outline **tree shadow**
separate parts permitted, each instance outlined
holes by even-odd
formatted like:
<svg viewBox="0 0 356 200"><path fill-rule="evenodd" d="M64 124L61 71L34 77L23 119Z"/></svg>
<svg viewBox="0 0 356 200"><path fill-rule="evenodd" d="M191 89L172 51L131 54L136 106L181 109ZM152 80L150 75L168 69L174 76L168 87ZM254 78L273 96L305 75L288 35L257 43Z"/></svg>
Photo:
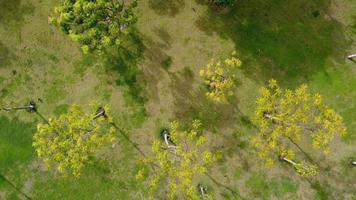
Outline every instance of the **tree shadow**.
<svg viewBox="0 0 356 200"><path fill-rule="evenodd" d="M168 54L163 51L171 48L172 39L168 32L165 30L161 28L155 28L154 31L157 34L161 41L157 42L152 40L151 38L146 37L144 38L145 48L146 46L145 56L151 63L148 65L155 65L156 67L160 67L166 70L168 70L170 67L172 63L172 58Z"/></svg>
<svg viewBox="0 0 356 200"><path fill-rule="evenodd" d="M5 66L9 64L11 60L11 55L10 51L7 46L5 46L0 40L0 68Z"/></svg>
<svg viewBox="0 0 356 200"><path fill-rule="evenodd" d="M149 0L148 3L150 8L155 11L156 14L161 15L167 15L173 17L179 13L185 6L185 1L183 0Z"/></svg>
<svg viewBox="0 0 356 200"><path fill-rule="evenodd" d="M108 71L113 70L117 71L120 75L116 82L117 85L122 86L128 86L128 94L136 101L143 104L146 100L143 94L143 85L138 80L140 73L138 67L138 63L142 57L145 47L142 41L141 42L141 37L137 30L132 32L133 33L128 34L124 41L123 47L117 48L113 47L105 52L104 63Z"/></svg>
<svg viewBox="0 0 356 200"><path fill-rule="evenodd" d="M259 0L253 1L241 0L226 14L218 15L210 9L195 22L197 26L208 34L212 34L217 33L221 38L230 39L234 42L237 49L243 62L242 69L246 75L256 80L260 80L265 81L271 78L277 79L281 82L289 85L301 80L306 81L317 71L324 71L325 64L328 58L332 57L339 62L344 62L346 40L342 31L343 27L340 23L333 19L327 12L330 2L329 0L314 1L300 0L284 1L280 0L268 1Z"/></svg>
<svg viewBox="0 0 356 200"><path fill-rule="evenodd" d="M153 29L157 36L161 39L162 43L160 43L160 47L164 49L170 49L171 47L172 41L172 37L170 35L164 28L160 27L157 27Z"/></svg>
<svg viewBox="0 0 356 200"><path fill-rule="evenodd" d="M216 133L227 127L232 127L230 126L236 124L240 119L241 112L232 104L217 104L206 98L206 94L207 90L202 86L198 86L196 87L192 84L195 83L194 77L194 73L188 68L190 67L186 67L181 71L171 74L171 81L170 86L172 93L174 97L174 113L177 118L182 119L188 123L195 119L201 120L206 129Z"/></svg>
<svg viewBox="0 0 356 200"><path fill-rule="evenodd" d="M4 0L0 1L0 24L5 25L7 25L11 23L16 23L14 24L20 25L23 23L25 15L32 14L34 10L34 6L27 2L26 4L22 3L22 0Z"/></svg>

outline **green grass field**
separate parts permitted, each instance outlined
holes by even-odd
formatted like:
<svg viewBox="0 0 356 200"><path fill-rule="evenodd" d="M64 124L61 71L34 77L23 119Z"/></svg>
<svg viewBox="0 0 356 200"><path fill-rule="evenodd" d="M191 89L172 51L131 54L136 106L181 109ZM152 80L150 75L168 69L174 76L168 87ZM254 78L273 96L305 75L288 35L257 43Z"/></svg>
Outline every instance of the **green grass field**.
<svg viewBox="0 0 356 200"><path fill-rule="evenodd" d="M205 128L209 131L210 148L225 151L224 157L211 171L219 185L208 179L203 182L215 195L215 199L259 199L356 200L356 168L344 167L349 158L356 157L356 64L346 59L346 55L356 52L356 0L320 0L316 1L298 0L283 1L279 0L239 0L231 10L219 13L209 8L203 0L141 0L136 11L138 18L135 33L129 42L130 50L108 60L102 59L96 55L82 55L79 46L58 29L48 24L47 18L60 0L49 1L37 0L0 0L0 107L23 105L32 100L43 99L42 103L38 102L40 113L45 116L60 115L73 103L86 105L93 100L110 104L117 123L142 150L149 152L152 141L159 136L159 132L174 118L186 122L197 118L201 119ZM114 148L108 147L101 150L93 164L86 167L81 178L65 178L46 170L32 149L32 136L36 130L36 124L42 120L37 115L23 111L7 112L0 110L0 199L26 199L5 180L10 180L16 187L35 200L147 199L146 186L135 180L140 155L125 138L118 134L119 144ZM331 153L327 156L309 151L325 170L315 177L309 179L300 177L295 171L283 163L278 163L271 169L264 168L250 142L251 137L257 133L250 121L254 111L258 88L266 84L270 78L277 79L284 88L294 88L302 83L308 84L312 90L323 95L327 104L332 107L343 117L348 130L347 136L334 140ZM236 75L239 81L236 94L228 105L216 106L206 100L205 91L198 73L212 58L219 59L227 56L235 50L243 63ZM234 189L234 194L224 186Z"/></svg>

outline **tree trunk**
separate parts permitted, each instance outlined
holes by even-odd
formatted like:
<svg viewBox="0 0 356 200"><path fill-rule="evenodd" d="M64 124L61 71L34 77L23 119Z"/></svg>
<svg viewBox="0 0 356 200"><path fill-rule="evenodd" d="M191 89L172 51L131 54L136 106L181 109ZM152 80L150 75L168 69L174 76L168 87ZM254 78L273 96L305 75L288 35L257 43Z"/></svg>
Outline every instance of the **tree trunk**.
<svg viewBox="0 0 356 200"><path fill-rule="evenodd" d="M289 137L288 136L289 141L297 147L300 151L301 152L303 153L310 162L315 163L314 161L309 154L302 149L295 141L294 143L294 140Z"/></svg>
<svg viewBox="0 0 356 200"><path fill-rule="evenodd" d="M222 187L231 192L235 198L236 197L241 198L241 197L238 192L237 192L233 189L228 186L225 185L219 182L209 174L207 173L206 172L207 177L214 182L217 186Z"/></svg>
<svg viewBox="0 0 356 200"><path fill-rule="evenodd" d="M171 145L169 142L169 137L168 133L164 133L164 139L166 144L168 148L172 148L175 149L175 145Z"/></svg>
<svg viewBox="0 0 356 200"><path fill-rule="evenodd" d="M352 160L351 163L352 165L356 167L356 160Z"/></svg>
<svg viewBox="0 0 356 200"><path fill-rule="evenodd" d="M295 166L296 164L298 164L293 161L284 157L280 157L280 160L284 161L294 166Z"/></svg>
<svg viewBox="0 0 356 200"><path fill-rule="evenodd" d="M352 55L348 55L347 58L351 60L351 59L356 58L356 54L350 54Z"/></svg>
<svg viewBox="0 0 356 200"><path fill-rule="evenodd" d="M35 112L37 111L37 107L35 102L34 101L30 101L29 104L30 105L20 107L4 108L2 109L6 111L19 110L27 110L29 112Z"/></svg>
<svg viewBox="0 0 356 200"><path fill-rule="evenodd" d="M123 131L123 130L120 129L115 123L111 123L112 126L117 130L118 130L121 135L125 137L125 139L127 139L132 146L144 157L147 157L144 153L137 145L137 144L132 141L131 140Z"/></svg>
<svg viewBox="0 0 356 200"><path fill-rule="evenodd" d="M106 118L107 118L107 116L105 112L105 109L101 107L100 106L96 112L96 114L94 118L92 119L95 120L100 117L102 116Z"/></svg>
<svg viewBox="0 0 356 200"><path fill-rule="evenodd" d="M199 190L202 196L203 200L206 200L205 194L205 190L203 186L201 185L199 185Z"/></svg>
<svg viewBox="0 0 356 200"><path fill-rule="evenodd" d="M38 112L38 110L35 111L35 112L45 123L49 124L49 122L43 115Z"/></svg>
<svg viewBox="0 0 356 200"><path fill-rule="evenodd" d="M309 161L315 163L315 162L308 153L301 148L292 138L288 137L287 137L291 143L295 145L300 151L301 152L302 152ZM266 112L265 114L264 112L264 117L269 119L272 120L273 123L278 123L274 121L278 121L278 118L274 117L270 114ZM310 131L312 131L311 129Z"/></svg>

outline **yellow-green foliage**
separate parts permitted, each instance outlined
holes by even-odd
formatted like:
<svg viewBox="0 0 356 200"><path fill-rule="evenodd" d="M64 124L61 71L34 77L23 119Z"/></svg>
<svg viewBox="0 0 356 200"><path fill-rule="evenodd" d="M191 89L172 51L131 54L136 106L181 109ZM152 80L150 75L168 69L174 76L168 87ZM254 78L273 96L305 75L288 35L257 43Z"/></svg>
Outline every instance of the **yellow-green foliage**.
<svg viewBox="0 0 356 200"><path fill-rule="evenodd" d="M79 176L82 169L90 160L94 155L97 149L109 143L114 141L114 133L115 129L108 124L112 119L110 116L108 106L105 106L106 115L108 115L108 118L100 117L94 120L95 112L98 107L95 103L92 106L92 112L88 113L84 112L82 108L78 105L72 105L67 113L62 115L58 118L54 117L49 118L48 123L38 124L37 131L34 136L34 140L33 144L38 156L44 160L45 165L49 168L55 168L56 171L66 174L71 173L76 176Z"/></svg>
<svg viewBox="0 0 356 200"><path fill-rule="evenodd" d="M304 177L311 176L316 176L314 175L318 174L318 168L317 166L312 164L308 164L304 162L300 162L302 163L298 163L294 165L295 170L302 176L306 176Z"/></svg>
<svg viewBox="0 0 356 200"><path fill-rule="evenodd" d="M238 58L234 57L234 52L231 58L226 59L222 62L220 61L216 62L213 60L203 69L200 71L200 75L203 79L208 88L208 93L207 91L206 96L211 100L218 103L227 103L227 97L234 94L234 89L235 85L234 81L235 75L233 74L235 69L240 66L241 66L241 62Z"/></svg>
<svg viewBox="0 0 356 200"><path fill-rule="evenodd" d="M49 22L61 28L65 34L68 34L71 39L80 43L83 53L88 53L95 50L101 51L110 46L114 45L118 47L122 46L125 39L125 35L129 34L132 26L137 20L133 10L137 5L137 1L133 0L129 3L124 0L63 0L61 4L55 7L54 12L54 16L49 18Z"/></svg>
<svg viewBox="0 0 356 200"><path fill-rule="evenodd" d="M305 176L313 176L317 174L318 172L318 168L317 166L312 164L308 164L305 162L304 161L300 162L296 162L294 161L295 157L295 155L293 151L289 149L284 149L283 146L280 150L280 158L284 158L288 159L290 164L292 164L294 168L300 175Z"/></svg>
<svg viewBox="0 0 356 200"><path fill-rule="evenodd" d="M254 139L254 144L258 151L260 156L268 166L273 165L273 160L276 156L275 153L280 154L288 154L290 158L294 153L290 146L292 141L297 143L301 141L302 137L306 137L307 140L311 142L313 148L322 150L325 154L329 152L329 145L336 135L342 135L346 134L346 128L341 117L332 109L326 106L323 102L320 94L314 94L310 93L307 85L303 84L293 91L288 89L284 90L280 88L275 80L270 80L268 87L263 87L260 91L261 95L257 100L257 106L255 114L254 121L259 128L260 132ZM298 166L299 171L303 169Z"/></svg>
<svg viewBox="0 0 356 200"><path fill-rule="evenodd" d="M152 147L153 157L149 159L144 160L144 164L151 164L156 169L148 172L143 169L138 172L137 177L139 179L146 179L145 174L148 174L148 187L149 185L151 199L155 199L155 194L160 191L160 188L166 190L167 199L200 199L196 182L196 180L207 172L209 166L211 166L216 161L217 156L205 148L206 138L202 134L200 121L197 120L193 121L191 129L187 131L181 130L180 125L177 121L171 123L170 138L176 146L168 148L165 142L158 140L154 140Z"/></svg>

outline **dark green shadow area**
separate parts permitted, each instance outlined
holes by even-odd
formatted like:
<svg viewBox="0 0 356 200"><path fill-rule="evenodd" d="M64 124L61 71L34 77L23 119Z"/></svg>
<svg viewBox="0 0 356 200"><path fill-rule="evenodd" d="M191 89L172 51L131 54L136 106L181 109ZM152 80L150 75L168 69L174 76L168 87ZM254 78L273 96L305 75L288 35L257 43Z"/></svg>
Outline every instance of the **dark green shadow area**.
<svg viewBox="0 0 356 200"><path fill-rule="evenodd" d="M167 15L173 17L179 13L185 6L185 1L183 0L148 0L149 7L157 14L160 15Z"/></svg>
<svg viewBox="0 0 356 200"><path fill-rule="evenodd" d="M67 113L69 109L69 105L67 104L61 104L57 106L56 106L54 111L52 112L57 116L61 116L59 115L63 114Z"/></svg>
<svg viewBox="0 0 356 200"><path fill-rule="evenodd" d="M112 49L108 51L105 60L105 64L108 70L116 70L120 74L120 78L116 81L117 85L123 86L127 85L130 89L129 93L134 97L137 101L144 102L144 98L141 94L143 89L141 84L139 83L137 78L139 73L139 69L138 69L137 65L142 56L145 49L140 37L136 34L130 34L125 41L124 47L117 49Z"/></svg>
<svg viewBox="0 0 356 200"><path fill-rule="evenodd" d="M0 119L0 165L1 173L4 173L9 170L21 163L21 164L25 163L29 161L33 158L35 154L32 145L32 137L35 132L35 125L28 123L24 123L16 119L10 120L7 118L2 116Z"/></svg>
<svg viewBox="0 0 356 200"><path fill-rule="evenodd" d="M328 200L333 198L330 198L331 194L330 195L330 191L329 191L324 187L326 187L325 185L323 186L318 182L314 183L313 183L311 187L316 191L316 193L314 199L317 200Z"/></svg>
<svg viewBox="0 0 356 200"><path fill-rule="evenodd" d="M331 57L340 62L344 60L346 41L343 34L343 26L330 17L327 12L330 3L329 0L312 1L302 0L293 0L289 1L275 0L266 1L262 0L251 1L247 0L242 0L237 2L233 8L228 13L219 15L210 9L196 23L199 28L209 34L217 33L221 38L230 39L235 43L236 48L241 54L240 56L244 64L242 68L246 75L255 79L265 81L271 78L274 78L285 84L294 85L296 80L308 80L315 72L323 70L327 59Z"/></svg>
<svg viewBox="0 0 356 200"><path fill-rule="evenodd" d="M0 68L5 66L9 64L11 60L11 54L9 49L5 44L0 41Z"/></svg>
<svg viewBox="0 0 356 200"><path fill-rule="evenodd" d="M135 30L124 39L124 43L122 48L118 49L114 48L107 50L104 60L105 65L108 73L112 70L119 72L120 77L116 80L116 84L123 87L125 102L135 110L133 118L139 124L143 122L146 116L146 111L144 105L147 100L144 94L144 86L145 84L142 79L139 79L141 72L138 67L138 63L143 58L143 54L146 48L142 42L140 34Z"/></svg>
<svg viewBox="0 0 356 200"><path fill-rule="evenodd" d="M26 15L31 14L34 12L34 6L27 2L22 2L22 0L1 0L0 3L0 25L7 25L10 23L17 24L15 25L20 25L23 23L25 14Z"/></svg>

